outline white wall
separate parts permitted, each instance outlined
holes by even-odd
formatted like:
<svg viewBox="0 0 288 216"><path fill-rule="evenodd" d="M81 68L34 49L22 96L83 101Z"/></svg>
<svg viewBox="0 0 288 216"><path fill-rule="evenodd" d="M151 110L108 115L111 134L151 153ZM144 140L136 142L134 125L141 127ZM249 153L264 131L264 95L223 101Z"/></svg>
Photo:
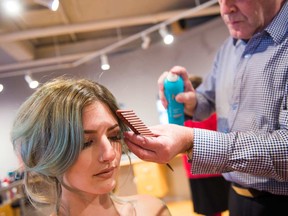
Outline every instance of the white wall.
<svg viewBox="0 0 288 216"><path fill-rule="evenodd" d="M220 18L216 18L208 23L192 29L176 37L173 46L166 46L159 42L146 50L141 49L127 53L110 56L109 61L112 69L103 73L102 72L99 65L99 58L82 66L69 70L32 75L42 82L54 77L64 74L71 74L72 76L85 77L95 80L109 88L116 97L120 103L124 104L124 108L132 108L147 125L159 124L158 113L156 107L156 100L158 92L157 84L157 80L159 76L163 71L168 70L175 65L180 65L186 67L189 72L200 75L204 77L210 69L216 50L228 35L228 31ZM9 134L15 114L19 106L33 91L28 88L23 76L0 79L5 86L5 90L0 94L0 179L6 176L7 172L12 169L17 168L17 160L14 154L10 140Z"/></svg>

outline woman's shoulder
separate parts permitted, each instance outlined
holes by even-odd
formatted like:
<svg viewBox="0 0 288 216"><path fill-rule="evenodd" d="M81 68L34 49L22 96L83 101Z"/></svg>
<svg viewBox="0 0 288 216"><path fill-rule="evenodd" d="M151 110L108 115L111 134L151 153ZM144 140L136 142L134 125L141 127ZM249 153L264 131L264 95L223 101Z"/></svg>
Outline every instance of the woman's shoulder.
<svg viewBox="0 0 288 216"><path fill-rule="evenodd" d="M133 203L134 207L136 211L136 216L140 215L163 216L170 216L171 214L167 206L164 201L156 197L150 195L140 194L137 195L127 196L124 198L128 201L134 202Z"/></svg>

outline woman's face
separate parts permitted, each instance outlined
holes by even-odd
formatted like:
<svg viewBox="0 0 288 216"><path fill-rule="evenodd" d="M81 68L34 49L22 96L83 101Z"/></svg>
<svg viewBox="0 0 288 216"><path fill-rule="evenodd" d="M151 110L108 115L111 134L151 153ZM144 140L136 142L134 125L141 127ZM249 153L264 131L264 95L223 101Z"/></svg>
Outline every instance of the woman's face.
<svg viewBox="0 0 288 216"><path fill-rule="evenodd" d="M108 107L99 102L95 102L83 109L83 124L85 140L85 144L84 147L75 163L64 173L64 182L71 187L92 194L102 194L110 192L116 187L117 172L118 173L122 150L121 147L121 132L117 121L111 113Z"/></svg>
<svg viewBox="0 0 288 216"><path fill-rule="evenodd" d="M231 36L238 39L249 39L256 33L264 29L268 25L279 10L281 8L282 0L218 0L220 7L221 15L224 21L227 26Z"/></svg>

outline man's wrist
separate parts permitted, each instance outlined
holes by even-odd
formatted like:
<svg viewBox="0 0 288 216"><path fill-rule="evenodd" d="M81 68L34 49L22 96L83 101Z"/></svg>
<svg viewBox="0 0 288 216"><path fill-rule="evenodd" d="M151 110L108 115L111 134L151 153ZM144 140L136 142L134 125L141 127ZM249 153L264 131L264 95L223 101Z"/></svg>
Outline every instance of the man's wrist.
<svg viewBox="0 0 288 216"><path fill-rule="evenodd" d="M192 159L193 149L193 142L191 142L191 143L186 151L186 152L188 163L192 163Z"/></svg>

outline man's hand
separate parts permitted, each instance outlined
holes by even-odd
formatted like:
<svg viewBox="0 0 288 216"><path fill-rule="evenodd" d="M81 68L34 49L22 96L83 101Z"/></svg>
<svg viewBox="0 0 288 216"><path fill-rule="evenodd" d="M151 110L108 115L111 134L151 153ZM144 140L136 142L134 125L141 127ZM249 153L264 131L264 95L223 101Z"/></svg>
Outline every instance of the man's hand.
<svg viewBox="0 0 288 216"><path fill-rule="evenodd" d="M131 151L141 159L146 161L150 161L163 164L168 162L177 155L185 152L192 147L193 141L193 128L186 127L172 124L167 124L163 125L159 125L148 128L157 136L153 137L146 137L141 135L137 135L132 132L124 132L124 139L127 145Z"/></svg>

